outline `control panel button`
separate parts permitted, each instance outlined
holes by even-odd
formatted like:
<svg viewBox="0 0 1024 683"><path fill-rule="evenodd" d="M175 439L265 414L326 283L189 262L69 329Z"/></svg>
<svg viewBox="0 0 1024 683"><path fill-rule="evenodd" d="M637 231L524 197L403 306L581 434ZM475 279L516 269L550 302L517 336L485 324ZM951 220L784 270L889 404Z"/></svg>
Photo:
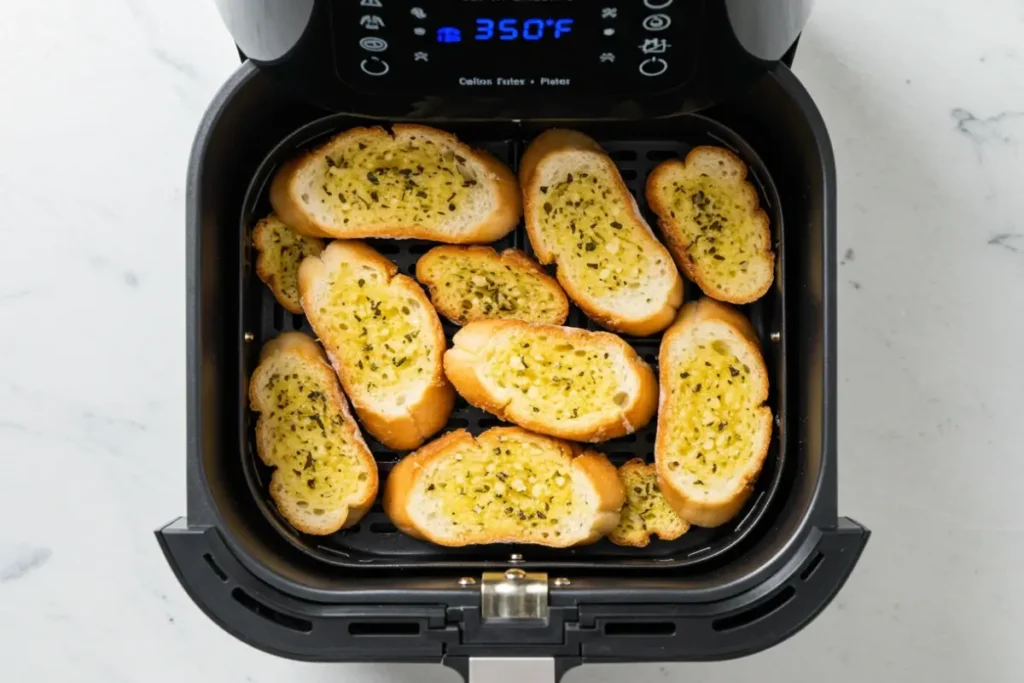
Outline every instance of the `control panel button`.
<svg viewBox="0 0 1024 683"><path fill-rule="evenodd" d="M419 20L423 20L427 17L427 13L423 8L419 7L414 7L410 9L410 13L413 17Z"/></svg>
<svg viewBox="0 0 1024 683"><path fill-rule="evenodd" d="M365 7L372 7L379 8L383 7L381 0L361 0L360 6Z"/></svg>
<svg viewBox="0 0 1024 683"><path fill-rule="evenodd" d="M360 66L362 71L368 75L373 76L384 76L390 71L390 67L388 63L379 57L371 56L361 61Z"/></svg>
<svg viewBox="0 0 1024 683"><path fill-rule="evenodd" d="M462 41L462 35L460 30L454 27L446 26L447 27L442 27L437 30L437 42L442 43L458 43Z"/></svg>
<svg viewBox="0 0 1024 683"><path fill-rule="evenodd" d="M659 57L651 57L642 61L639 66L639 70L642 75L649 77L653 77L658 76L666 72L668 68L668 63L663 59Z"/></svg>
<svg viewBox="0 0 1024 683"><path fill-rule="evenodd" d="M414 53L414 62L429 62L429 54L426 52L420 51Z"/></svg>
<svg viewBox="0 0 1024 683"><path fill-rule="evenodd" d="M647 8L655 10L666 8L672 4L674 0L644 0L644 4Z"/></svg>
<svg viewBox="0 0 1024 683"><path fill-rule="evenodd" d="M613 63L616 61L616 57L614 53L606 52L601 54L599 59L601 63Z"/></svg>
<svg viewBox="0 0 1024 683"><path fill-rule="evenodd" d="M368 36L360 39L359 43L361 48L370 52L382 52L386 50L388 46L387 40L374 36Z"/></svg>
<svg viewBox="0 0 1024 683"><path fill-rule="evenodd" d="M649 31L661 31L667 29L671 24L671 18L666 14L661 13L649 15L643 20L643 28Z"/></svg>
<svg viewBox="0 0 1024 683"><path fill-rule="evenodd" d="M379 30L385 27L384 19L378 15L372 14L367 14L360 17L360 25L367 30Z"/></svg>
<svg viewBox="0 0 1024 683"><path fill-rule="evenodd" d="M602 7L601 16L602 19L614 19L618 17L618 9L613 7L607 7L603 8Z"/></svg>
<svg viewBox="0 0 1024 683"><path fill-rule="evenodd" d="M642 53L647 54L665 54L671 46L667 39L661 38L645 38L643 43L639 46Z"/></svg>

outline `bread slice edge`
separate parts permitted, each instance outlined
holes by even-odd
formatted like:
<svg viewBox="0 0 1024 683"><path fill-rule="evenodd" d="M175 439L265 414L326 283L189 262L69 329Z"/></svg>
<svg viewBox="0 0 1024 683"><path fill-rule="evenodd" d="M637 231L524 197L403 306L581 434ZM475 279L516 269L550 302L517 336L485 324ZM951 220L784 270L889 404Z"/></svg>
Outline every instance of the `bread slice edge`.
<svg viewBox="0 0 1024 683"><path fill-rule="evenodd" d="M755 330L749 320L741 313L727 304L706 297L684 305L676 322L666 331L661 344L660 358L667 359L668 351L677 337L705 321L712 320L722 322L735 331L746 344L747 350L759 364L757 373L761 380L757 391L760 401L755 418L760 425L755 434L761 437L755 440L755 448L733 489L720 492L716 496L696 498L675 484L666 465L668 445L662 435L663 422L659 422L655 448L655 461L661 491L670 505L682 519L696 526L713 528L727 523L739 513L752 493L770 447L773 424L772 411L766 403L768 396L768 375ZM665 361L659 364L660 386L659 406L664 407L667 401L667 393L675 370Z"/></svg>
<svg viewBox="0 0 1024 683"><path fill-rule="evenodd" d="M495 427L475 437L463 428L449 432L405 457L392 469L385 486L384 505L385 512L397 528L412 537L449 547L461 547L469 544L437 535L417 523L408 506L419 480L435 460L445 458L454 450L504 435L512 435L542 443L558 451L569 460L572 469L586 478L597 498L593 520L586 534L562 543L536 543L553 547L568 547L590 544L605 536L618 524L620 510L626 498L615 468L604 455L591 450L583 451L577 446L555 438L533 433L518 427ZM492 537L472 544L517 542L517 539Z"/></svg>
<svg viewBox="0 0 1024 683"><path fill-rule="evenodd" d="M521 199L515 177L511 170L486 150L472 148L447 131L416 124L395 124L388 130L380 126L349 128L334 135L327 141L294 157L283 164L273 177L269 194L272 207L281 219L300 233L313 237L348 239L379 238L404 239L423 239L449 243L488 243L502 238L516 228L522 213ZM466 158L473 158L489 176L494 194L494 207L490 214L477 223L476 228L461 235L448 234L427 226L394 225L369 228L356 225L343 229L325 224L305 210L293 184L307 165L315 162L329 149L339 146L348 140L368 135L385 135L393 139L405 133L413 133L432 138L438 143L453 149Z"/></svg>
<svg viewBox="0 0 1024 683"><path fill-rule="evenodd" d="M444 373L443 356L447 344L441 324L433 307L420 286L411 278L399 273L395 264L362 242L347 240L335 240L317 257L307 257L299 268L299 291L309 322L319 336L322 325L316 310L317 287L342 260L348 259L363 262L385 273L390 284L396 284L418 301L428 315L429 323L423 331L429 333L431 345L437 350L432 376L425 381L419 399L405 404L402 411L387 410L356 387L338 356L344 350L331 348L334 344L320 336L327 356L366 430L387 447L398 450L407 450L419 447L446 424L454 406L455 392Z"/></svg>
<svg viewBox="0 0 1024 683"><path fill-rule="evenodd" d="M379 490L379 478L377 464L350 410L348 402L322 349L313 339L301 332L285 332L265 344L260 354L259 362L250 379L248 390L248 396L251 409L258 413L255 438L259 439L259 424L262 419L264 401L259 389L261 372L274 357L281 354L296 354L323 373L323 381L328 387L331 399L345 419L345 427L360 453L360 458L371 475L364 496L349 501L343 506L322 517L316 517L298 507L293 501L283 498L274 485L274 478L277 474L278 466L265 461L263 444L257 442L257 453L266 465L276 467L271 479L270 494L282 515L297 529L305 533L320 535L330 534L358 523L371 509Z"/></svg>

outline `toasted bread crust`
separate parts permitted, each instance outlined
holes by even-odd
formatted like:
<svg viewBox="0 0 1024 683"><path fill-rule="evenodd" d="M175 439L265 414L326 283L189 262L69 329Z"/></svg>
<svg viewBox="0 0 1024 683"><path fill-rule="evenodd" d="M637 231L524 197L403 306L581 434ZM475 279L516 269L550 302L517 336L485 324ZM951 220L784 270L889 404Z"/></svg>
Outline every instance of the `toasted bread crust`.
<svg viewBox="0 0 1024 683"><path fill-rule="evenodd" d="M471 322L453 337L453 346L445 353L444 364L445 372L457 391L471 404L531 431L560 438L593 443L607 440L631 433L647 424L656 412L658 396L657 382L653 370L636 354L635 350L613 334L602 332L593 332L577 328L543 325L533 325L519 321L497 320ZM603 346L622 352L625 360L636 374L638 381L637 389L619 415L602 423L574 426L556 424L541 413L519 413L508 403L503 403L490 392L479 374L484 366L478 354L493 341L518 331L562 337L569 343L577 342L589 346Z"/></svg>
<svg viewBox="0 0 1024 683"><path fill-rule="evenodd" d="M367 245L357 241L335 240L317 257L308 257L299 268L299 289L308 320L324 345L328 357L366 430L384 445L399 450L415 449L445 425L454 406L455 391L445 377L442 359L446 341L439 319L422 289L413 279L399 273L396 265ZM426 388L417 400L407 403L403 414L386 411L359 387L340 359L347 350L332 341L327 320L322 320L315 304L318 284L332 272L343 259L372 266L385 273L390 283L418 301L429 315L428 324L423 330L425 343L437 350L431 376Z"/></svg>
<svg viewBox="0 0 1024 683"><path fill-rule="evenodd" d="M597 495L598 503L593 522L586 537L571 543L561 544L554 540L544 541L493 536L472 541L475 543L496 543L527 542L554 547L564 547L591 544L606 535L618 522L619 512L626 498L615 468L604 455L594 451L583 451L573 444L549 437L531 433L516 427L495 427L475 437L462 428L450 432L405 457L391 470L385 488L383 503L385 512L398 529L413 537L450 547L459 547L468 544L437 536L416 524L407 508L410 498L423 472L435 461L449 456L454 450L477 443L483 445L493 442L504 435L530 440L556 451L570 463L572 468L585 474Z"/></svg>
<svg viewBox="0 0 1024 683"><path fill-rule="evenodd" d="M541 286L549 290L555 299L557 310L549 319L534 321L560 325L567 319L569 311L568 298L556 280L548 275L539 265L520 250L513 248L506 249L499 254L491 246L459 246L443 245L431 249L418 260L416 267L416 279L428 288L430 297L439 313L452 322L459 325L479 319L517 319L526 320L525 312L515 310L499 315L485 316L463 321L460 310L455 310L449 306L439 291L442 283L431 278L429 267L433 260L443 255L456 257L461 256L481 261L489 261L497 265L505 265L532 279Z"/></svg>
<svg viewBox="0 0 1024 683"><path fill-rule="evenodd" d="M280 220L272 213L259 221L253 231L252 236L253 245L257 250L256 270L259 278L266 284L282 307L292 313L299 314L303 312L297 291L287 291L279 280L280 273L271 266L266 254L273 246L271 242L271 235L273 231L273 222ZM300 239L308 240L312 242L317 253L321 252L324 247L323 241L318 239L300 235Z"/></svg>
<svg viewBox="0 0 1024 683"><path fill-rule="evenodd" d="M423 239L452 243L483 243L495 241L505 236L516 227L522 212L521 197L512 171L485 150L472 149L450 133L426 126L414 124L397 124L392 127L393 134L381 127L357 127L341 132L322 145L307 151L283 164L273 178L269 192L271 204L279 217L298 232L313 237L354 239L361 238ZM404 133L417 133L458 151L460 155L477 160L483 169L491 175L490 179L496 194L495 209L472 230L463 235L450 235L429 226L417 224L398 224L369 227L354 225L342 229L324 223L307 211L293 183L298 173L311 163L315 162L326 150L365 136L391 138Z"/></svg>
<svg viewBox="0 0 1024 683"><path fill-rule="evenodd" d="M259 364L253 374L249 386L249 399L252 410L260 413L256 428L257 452L265 464L275 468L270 487L271 497L284 517L296 528L305 533L323 535L354 525L370 510L378 492L378 479L376 462L361 435L342 391L322 349L311 338L300 332L286 332L266 344L261 351ZM320 375L330 405L335 406L344 417L344 428L359 451L359 458L371 475L364 495L321 517L316 517L304 512L285 496L278 480L277 464L268 460L270 449L269 435L261 433L262 412L273 405L259 391L261 376L275 356L281 354L296 354Z"/></svg>
<svg viewBox="0 0 1024 683"><path fill-rule="evenodd" d="M726 292L712 274L705 271L689 254L690 242L684 239L677 225L681 221L672 216L671 197L659 191L663 176L684 171L703 155L713 154L720 157L733 169L741 169L745 178L747 174L747 167L741 159L728 149L716 147L698 146L689 151L685 160L671 159L659 164L648 177L645 188L645 194L650 207L658 217L658 225L678 266L688 278L698 285L704 294L721 301L737 304L751 303L765 295L771 288L774 278L769 277L760 282L759 286L741 296ZM756 208L752 212L751 221L758 226L759 242L757 248L768 255L771 265L769 272L773 272L775 256L771 246L771 234L769 216L760 206L756 189L749 181L745 181L740 190L744 203Z"/></svg>
<svg viewBox="0 0 1024 683"><path fill-rule="evenodd" d="M563 152L584 151L600 154L610 170L616 188L623 197L628 198L633 220L650 238L650 249L662 251L669 266L673 263L670 253L657 239L640 212L633 197L613 162L596 141L581 132L565 129L551 129L538 136L528 147L521 162L519 176L522 190L526 231L537 256L542 265L557 262L559 256L550 250L541 233L541 229L535 217L544 197L539 189L538 169L547 157ZM556 272L556 277L569 296L589 317L608 329L633 336L649 336L666 328L674 319L677 311L683 300L683 283L675 269L671 268L674 281L660 309L644 317L627 317L623 311L609 309L600 301L572 282L560 266Z"/></svg>
<svg viewBox="0 0 1024 683"><path fill-rule="evenodd" d="M752 493L757 478L761 470L770 445L773 418L771 410L766 404L769 390L768 377L755 331L747 318L731 307L707 297L684 305L676 322L665 333L661 344L659 372L661 385L660 404L663 408L667 401L670 382L677 371L667 363L668 350L678 336L686 333L688 329L708 320L722 321L740 335L746 344L747 350L759 365L752 374L754 399L760 407L756 409L756 420L759 426L755 434L764 434L761 447L749 457L739 480L732 491L711 500L699 499L675 485L665 463L671 454L662 430L667 428L666 420L659 420L655 449L655 456L660 488L666 500L681 518L697 526L716 527L726 523L738 514Z"/></svg>

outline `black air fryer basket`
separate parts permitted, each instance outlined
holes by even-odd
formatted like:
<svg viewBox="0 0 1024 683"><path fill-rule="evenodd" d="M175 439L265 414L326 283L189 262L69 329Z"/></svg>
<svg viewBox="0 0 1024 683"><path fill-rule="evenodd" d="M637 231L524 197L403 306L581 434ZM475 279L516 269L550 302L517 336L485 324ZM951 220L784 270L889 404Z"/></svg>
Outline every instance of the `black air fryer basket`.
<svg viewBox="0 0 1024 683"><path fill-rule="evenodd" d="M468 117L436 103L413 102L402 116L334 113L316 107L247 62L218 93L197 133L188 172L188 513L156 533L165 555L185 589L211 618L236 637L266 651L303 660L438 662L484 676L488 663L530 663L529 680L543 680L584 662L703 660L736 657L770 647L796 632L818 614L841 588L867 542L868 530L837 513L836 422L835 166L826 129L808 94L782 62L737 94L697 114L587 119L501 116L497 110ZM609 152L651 224L642 189L652 167L701 143L727 147L745 161L771 223L777 258L775 286L762 300L743 308L760 338L771 381L770 404L776 419L771 449L751 500L733 522L717 529L694 529L672 542L653 541L647 548L622 548L605 541L575 550L496 545L449 549L413 539L395 530L378 503L358 525L323 538L301 534L278 514L267 493L269 473L256 456L246 387L263 343L286 330L311 330L303 317L283 310L255 275L251 230L269 211L268 182L282 161L353 125L384 125L399 121L419 122L449 130L474 147L484 147L516 171L525 146L538 132L555 125L587 131ZM637 456L652 462L655 421L638 433L599 445L617 465ZM431 242L375 240L372 245L409 274ZM478 433L499 421L459 400L447 426ZM401 455L370 440L383 482ZM655 368L660 337L625 338ZM521 226L494 247L531 248ZM597 329L580 311L573 309L566 324ZM701 295L688 283L686 300Z"/></svg>

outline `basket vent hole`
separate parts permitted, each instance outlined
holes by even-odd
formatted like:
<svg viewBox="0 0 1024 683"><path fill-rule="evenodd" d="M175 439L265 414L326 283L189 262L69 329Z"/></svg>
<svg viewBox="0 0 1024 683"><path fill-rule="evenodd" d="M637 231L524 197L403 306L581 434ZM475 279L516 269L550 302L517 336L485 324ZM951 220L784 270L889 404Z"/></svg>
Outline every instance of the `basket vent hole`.
<svg viewBox="0 0 1024 683"><path fill-rule="evenodd" d="M638 155L635 150L629 149L622 149L609 152L609 156L616 161L631 161L636 160Z"/></svg>
<svg viewBox="0 0 1024 683"><path fill-rule="evenodd" d="M622 169L621 172L622 178L627 181L635 180L638 176L637 170L633 169Z"/></svg>
<svg viewBox="0 0 1024 683"><path fill-rule="evenodd" d="M428 242L424 242L422 243L418 243L410 244L408 248L408 252L412 254L418 255L423 254L430 250L435 244Z"/></svg>
<svg viewBox="0 0 1024 683"><path fill-rule="evenodd" d="M393 240L374 240L371 245L375 250L383 254L397 254L401 252L402 246Z"/></svg>
<svg viewBox="0 0 1024 683"><path fill-rule="evenodd" d="M730 616L717 619L712 622L712 629L717 632L722 632L742 628L767 617L781 608L793 598L796 592L792 586L787 586L773 596L750 609Z"/></svg>
<svg viewBox="0 0 1024 683"><path fill-rule="evenodd" d="M399 532L395 525L389 522L374 522L369 525L370 532L376 534L391 534Z"/></svg>
<svg viewBox="0 0 1024 683"><path fill-rule="evenodd" d="M282 613L268 606L254 598L237 586L231 593L233 599L249 611L271 622L288 629L304 633L310 633L313 627L312 622L307 620Z"/></svg>
<svg viewBox="0 0 1024 683"><path fill-rule="evenodd" d="M644 436L645 441L648 443L655 443L656 439L656 430L649 430Z"/></svg>
<svg viewBox="0 0 1024 683"><path fill-rule="evenodd" d="M464 428L469 426L469 420L465 418L454 418L450 419L448 423L448 427L457 428Z"/></svg>
<svg viewBox="0 0 1024 683"><path fill-rule="evenodd" d="M482 429L487 429L501 425L503 422L497 418L491 417L485 417L478 420L478 424Z"/></svg>
<svg viewBox="0 0 1024 683"><path fill-rule="evenodd" d="M823 561L824 557L823 553L817 553L808 564L805 569L801 572L800 576L801 580L806 581L811 577Z"/></svg>
<svg viewBox="0 0 1024 683"><path fill-rule="evenodd" d="M294 330L302 330L305 320L304 315L300 314L292 314L291 317L292 326Z"/></svg>
<svg viewBox="0 0 1024 683"><path fill-rule="evenodd" d="M284 308L278 305L274 305L273 310L273 326L275 330L280 331L284 329L284 323L285 313Z"/></svg>
<svg viewBox="0 0 1024 683"><path fill-rule="evenodd" d="M420 624L416 622L351 622L348 627L349 634L355 636L414 636L420 634Z"/></svg>
<svg viewBox="0 0 1024 683"><path fill-rule="evenodd" d="M647 152L646 156L648 160L654 161L658 162L678 157L680 155L675 151L665 149L667 150L651 150Z"/></svg>
<svg viewBox="0 0 1024 683"><path fill-rule="evenodd" d="M644 360L650 364L653 364L657 362L657 355L653 353L648 353L643 355Z"/></svg>
<svg viewBox="0 0 1024 683"><path fill-rule="evenodd" d="M648 637L657 636L666 637L676 635L676 624L672 622L607 622L604 626L604 632L606 636L621 637Z"/></svg>
<svg viewBox="0 0 1024 683"><path fill-rule="evenodd" d="M223 582L228 582L228 576L215 561L211 554L207 553L202 556L206 562L217 577Z"/></svg>

